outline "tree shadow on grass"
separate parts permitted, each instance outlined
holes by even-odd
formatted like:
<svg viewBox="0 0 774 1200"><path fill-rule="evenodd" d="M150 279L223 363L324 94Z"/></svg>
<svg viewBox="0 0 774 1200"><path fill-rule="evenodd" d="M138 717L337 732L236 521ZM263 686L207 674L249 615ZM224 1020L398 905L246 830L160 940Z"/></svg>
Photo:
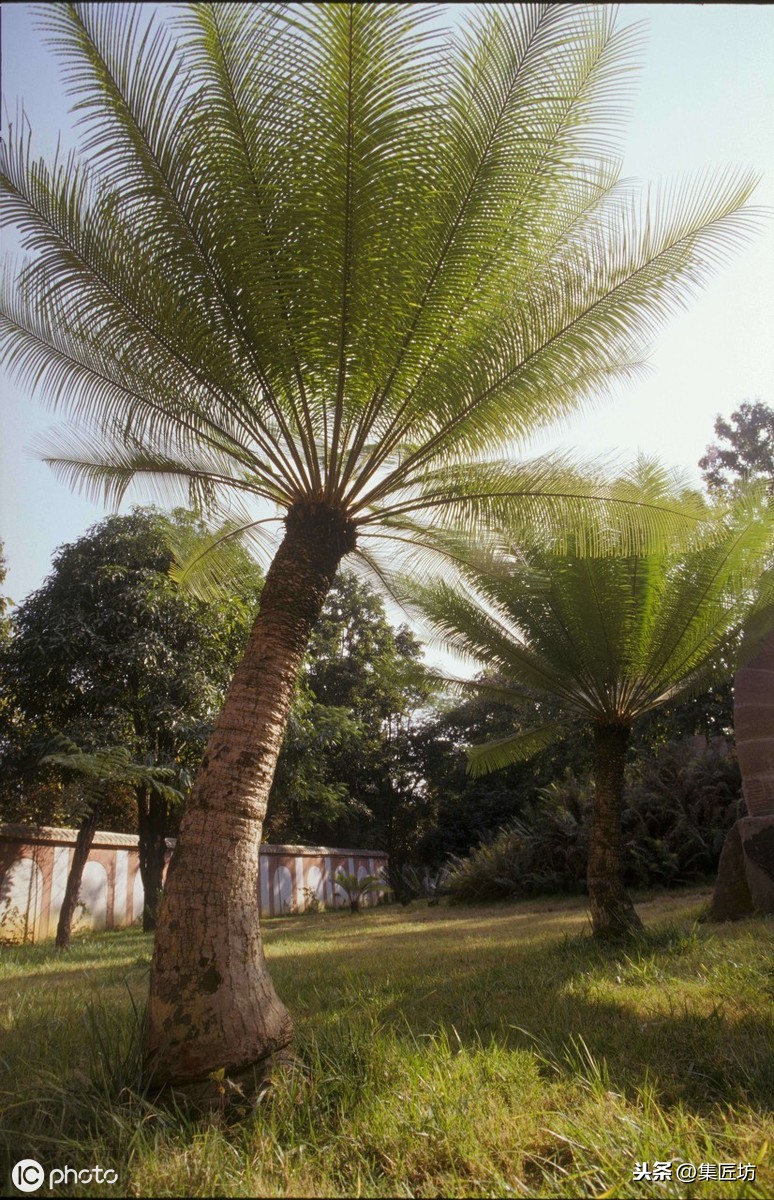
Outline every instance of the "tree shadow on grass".
<svg viewBox="0 0 774 1200"><path fill-rule="evenodd" d="M341 1022L378 1022L378 1027L415 1040L445 1032L451 1045L485 1046L492 1041L507 1049L536 1051L544 1074L593 1081L603 1076L611 1089L633 1099L648 1084L664 1107L677 1104L700 1115L724 1103L774 1111L774 1008L761 1012L760 998L735 994L732 971L713 989L699 970L701 940L675 931L649 935L636 945L598 945L582 933L535 943L514 942L504 927L501 936L489 936L483 948L451 936L428 940L408 952L393 938L377 959L373 953L359 963L354 955L344 964L328 945L307 946L297 965L314 991L314 1006L299 992L296 1005L292 958L271 966L281 995L299 1015L299 1026L309 1021L322 1039L339 1036Z"/></svg>
<svg viewBox="0 0 774 1200"><path fill-rule="evenodd" d="M283 936L268 956L277 988L297 1020L301 1050L313 1061L339 1062L341 1074L362 1072L364 1087L374 1073L374 1040L383 1033L408 1047L432 1046L432 1038L473 1052L494 1043L504 1051L533 1051L544 1077L597 1082L633 1100L647 1083L661 1106L679 1105L699 1115L725 1104L774 1109L774 1013L761 1004L756 982L748 980L735 994L733 970L709 977L703 965L705 947L718 942L712 933L673 930L649 935L635 946L599 945L580 932L585 919L581 911L543 909L525 930L520 911L450 915L379 928L378 923L354 917L344 940L327 927L299 929L303 936ZM91 960L69 970L25 979L26 987L59 988L85 974L90 997L130 975L136 1001L147 987L141 967ZM33 1003L14 1021L15 1052L8 1055L9 1069L17 1058L22 1075L56 1068L56 1030L35 1047L43 1011ZM59 1096L64 1129L85 1100L77 1080L71 1091ZM70 1044L82 1025L74 995L71 1027L60 1034ZM31 1089L21 1088L33 1109L38 1102ZM352 1045L360 1048L352 1062L347 1055ZM146 945L132 939L132 951Z"/></svg>

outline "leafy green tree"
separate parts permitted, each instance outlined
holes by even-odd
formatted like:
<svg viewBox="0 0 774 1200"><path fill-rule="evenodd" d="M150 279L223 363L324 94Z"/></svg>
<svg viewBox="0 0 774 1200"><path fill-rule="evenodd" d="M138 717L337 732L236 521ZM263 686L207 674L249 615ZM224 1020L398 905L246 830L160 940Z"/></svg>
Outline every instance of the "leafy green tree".
<svg viewBox="0 0 774 1200"><path fill-rule="evenodd" d="M2 759L6 816L17 820L29 814L17 797L35 785L40 754L52 736L64 734L87 752L118 744L146 767L173 768L179 789L185 792L200 761L208 733L246 639L257 603L261 575L245 554L241 590L225 602L205 602L182 592L170 577L170 540L195 541L201 530L183 511L171 518L137 508L131 515L110 517L56 552L50 577L14 611L13 635L3 654L4 677L15 715ZM150 789L139 775L133 787L136 807L133 825L140 834L140 863L146 899L143 925L153 928L165 859L165 839L173 832L177 813L167 794ZM111 812L109 795L102 797L102 820ZM69 789L77 807L77 790ZM126 789L115 788L112 799Z"/></svg>
<svg viewBox="0 0 774 1200"><path fill-rule="evenodd" d="M421 662L420 644L405 626L395 631L386 619L383 602L370 586L346 571L336 577L313 632L301 674L298 699L292 711L269 802L266 831L274 840L304 839L341 845L376 845L398 853L404 805L409 798L404 768L414 727L435 688Z"/></svg>
<svg viewBox="0 0 774 1200"><path fill-rule="evenodd" d="M725 494L741 483L762 477L774 484L774 411L760 400L743 402L731 415L730 422L718 415L713 429L719 442L708 444L705 455L698 461L704 480L711 492Z"/></svg>
<svg viewBox="0 0 774 1200"><path fill-rule="evenodd" d="M527 758L567 733L569 717L580 721L593 732L595 793L589 847L587 882L594 933L601 935L625 935L641 925L624 886L621 841L624 771L632 728L638 717L688 691L705 687L710 679L731 674L742 629L752 630L755 617L761 618L755 637L774 624L771 572L765 570L774 540L774 514L759 491L739 500L733 513L723 518L715 539L673 552L598 558L553 555L541 549L489 560L470 551L462 574L470 592L442 581L431 587L414 587L415 600L451 647L495 669L504 683L485 690L506 705L512 699L552 697L565 716L482 744L470 750L470 770L477 775ZM637 472L643 494L658 498L668 482L657 471Z"/></svg>
<svg viewBox="0 0 774 1200"><path fill-rule="evenodd" d="M7 563L5 555L4 542L0 539L0 645L4 644L8 639L10 632L10 615L8 611L12 603L8 597L3 594L4 586L7 573Z"/></svg>
<svg viewBox="0 0 774 1200"><path fill-rule="evenodd" d="M752 175L729 173L647 197L621 183L616 131L639 33L617 25L608 5L473 6L451 36L432 32L438 9L406 5L191 5L167 28L152 14L119 6L64 3L43 7L40 20L59 54L81 118L83 157L40 161L21 125L1 149L0 195L29 257L0 300L7 364L17 379L70 413L77 430L57 437L49 455L64 478L115 498L135 479L184 490L221 521L208 561L199 555L182 573L215 576L232 535L260 536L271 519L285 526L268 574L257 622L213 733L186 810L166 886L151 975L146 1064L158 1083L197 1084L212 1072L267 1063L292 1037L292 1023L266 972L257 918L258 846L271 784L308 639L343 556L357 553L376 568L423 543L439 522L475 528L490 517L530 527L571 523L609 506L603 485L585 485L563 461L514 463L512 450L530 434L637 369L654 331L747 229ZM642 509L654 533L666 514Z"/></svg>

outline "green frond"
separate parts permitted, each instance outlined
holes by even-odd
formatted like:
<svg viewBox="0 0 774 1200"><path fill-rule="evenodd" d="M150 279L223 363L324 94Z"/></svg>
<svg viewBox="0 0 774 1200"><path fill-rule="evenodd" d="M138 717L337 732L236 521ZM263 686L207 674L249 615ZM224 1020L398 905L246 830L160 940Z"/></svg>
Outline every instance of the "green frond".
<svg viewBox="0 0 774 1200"><path fill-rule="evenodd" d="M533 432L641 373L653 335L756 227L749 172L718 172L648 192L619 180L622 118L629 102L642 31L619 22L614 7L599 4L473 5L454 31L437 30L437 5L198 3L168 15L165 7L60 3L37 6L38 21L62 65L81 133L80 152L45 160L15 123L0 148L1 218L16 230L25 258L7 266L0 292L0 352L11 375L85 433L87 445L46 450L66 481L116 501L130 482L143 481L228 518L229 497L257 498L243 525L261 520L264 501L283 509L323 498L356 522L368 560L380 571L377 538L391 536L407 563L411 538L429 561L454 560L450 531L486 539L499 528L524 545L540 540L577 552L651 554L691 529L715 530L695 499L645 495L633 485L558 459L515 464L507 459Z"/></svg>
<svg viewBox="0 0 774 1200"><path fill-rule="evenodd" d="M40 761L41 765L54 765L72 771L82 779L85 799L91 805L98 804L106 789L112 784L125 784L133 786L143 783L168 803L179 803L183 796L170 782L175 773L171 768L151 767L132 761L128 748L124 746L108 746L92 752L85 752L72 740L61 734L54 741L61 748L44 755Z"/></svg>
<svg viewBox="0 0 774 1200"><path fill-rule="evenodd" d="M550 545L559 553L571 547L579 554L600 554L642 552L661 547L692 530L706 517L706 506L699 495L670 496L624 477L612 484L601 462L575 463L567 456L554 455L521 462L501 461L452 464L426 473L420 489L400 495L360 521L364 528L378 521L396 526L407 516L450 527L475 539L480 528L506 529L513 544Z"/></svg>
<svg viewBox="0 0 774 1200"><path fill-rule="evenodd" d="M765 487L759 485L745 494L727 511L698 508L695 536L654 551L590 557L573 544L560 555L555 547L520 541L508 527L501 532L499 549L470 545L465 563L463 550L458 550L458 582L439 578L429 583L406 582L406 592L444 645L496 674L506 688L525 688L557 700L567 712L588 720L626 722L682 693L700 690L722 675L730 675L743 654L750 655L774 624L774 591L770 565L774 551L774 516ZM627 487L641 486L651 500L669 500L670 475L643 460L622 479Z"/></svg>
<svg viewBox="0 0 774 1200"><path fill-rule="evenodd" d="M204 536L196 536L180 528L171 526L167 534L167 541L173 556L174 564L170 573L178 585L204 601L222 599L233 593L234 584L243 574L245 550L258 561L268 564L277 540L268 527L277 525L281 519L277 516L254 520L241 513L222 522Z"/></svg>
<svg viewBox="0 0 774 1200"><path fill-rule="evenodd" d="M513 734L507 737L483 743L469 749L467 772L474 778L508 766L528 760L540 751L560 740L568 733L567 723L549 722L530 732Z"/></svg>

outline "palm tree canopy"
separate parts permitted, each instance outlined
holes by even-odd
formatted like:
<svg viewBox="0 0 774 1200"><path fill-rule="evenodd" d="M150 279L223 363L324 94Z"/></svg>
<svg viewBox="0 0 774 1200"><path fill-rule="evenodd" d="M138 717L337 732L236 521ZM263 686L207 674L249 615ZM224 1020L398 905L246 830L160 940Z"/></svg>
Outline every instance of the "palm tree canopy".
<svg viewBox="0 0 774 1200"><path fill-rule="evenodd" d="M715 675L732 671L741 651L750 653L774 623L774 572L770 566L774 541L774 511L761 484L740 495L732 511L707 517L717 527L712 538L704 531L682 548L641 555L591 557L539 548L498 556L460 548L461 580L456 586L442 579L429 585L409 584L412 599L449 648L482 664L503 682L499 685L468 684L507 704L526 695L555 698L568 714L596 724L630 726L639 715L685 691L706 686ZM529 757L565 732L567 725L555 722L474 748L469 756L472 773L480 773ZM651 499L667 494L668 475L641 463L632 476Z"/></svg>
<svg viewBox="0 0 774 1200"><path fill-rule="evenodd" d="M651 335L754 224L748 172L725 172L647 194L621 182L617 137L639 39L637 27L617 28L611 5L476 5L459 32L437 33L437 5L193 3L166 20L140 6L63 3L39 6L39 20L60 58L82 132L81 153L40 160L20 121L0 150L2 218L17 228L24 258L6 266L0 299L0 335L10 372L65 413L72 425L46 445L45 454L65 479L116 502L136 478L167 493L178 487L213 516L213 547L264 534L263 524L300 505L326 504L354 523L361 555L375 562L384 536L421 542L423 528L440 520L584 520L607 495L564 463L494 461L544 425L640 370Z"/></svg>

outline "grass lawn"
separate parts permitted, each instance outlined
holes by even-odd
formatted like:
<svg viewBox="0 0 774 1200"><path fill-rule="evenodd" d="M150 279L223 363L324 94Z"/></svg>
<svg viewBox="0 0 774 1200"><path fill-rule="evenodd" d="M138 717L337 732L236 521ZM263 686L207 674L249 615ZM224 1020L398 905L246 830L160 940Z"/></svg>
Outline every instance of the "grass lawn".
<svg viewBox="0 0 774 1200"><path fill-rule="evenodd" d="M0 1117L4 1194L16 1194L8 1173L18 1158L34 1158L45 1168L116 1169L117 1183L42 1187L36 1195L187 1196L701 1196L766 1198L774 1195L774 930L763 920L716 927L695 923L707 895L695 891L642 899L639 906L649 934L635 949L596 946L589 940L583 902L562 900L471 908L388 907L355 916L343 912L265 922L267 953L278 989L297 1019L299 1053L307 1069L283 1080L272 1097L241 1122L193 1120L150 1104L136 1090L138 1016L147 986L150 938L134 930L77 938L69 955L57 955L51 944L2 951L0 967ZM756 1181L632 1182L636 1161L758 1164Z"/></svg>

